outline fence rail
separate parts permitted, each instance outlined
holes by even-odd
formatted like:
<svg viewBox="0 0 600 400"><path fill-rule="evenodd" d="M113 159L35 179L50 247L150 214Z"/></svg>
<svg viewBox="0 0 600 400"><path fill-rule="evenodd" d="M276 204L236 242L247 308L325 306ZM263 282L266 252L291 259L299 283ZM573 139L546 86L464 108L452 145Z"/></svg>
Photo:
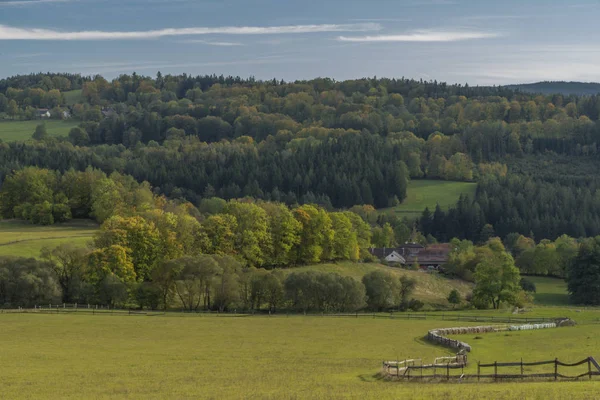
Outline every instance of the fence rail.
<svg viewBox="0 0 600 400"><path fill-rule="evenodd" d="M448 381L455 380L459 381L476 379L478 382L482 379L493 379L494 381L510 379L526 380L529 379L548 378L570 380L574 380L587 377L591 380L594 376L600 376L600 366L596 360L590 356L578 362L572 363L568 363L562 362L558 359L546 361L526 362L498 362L483 364L478 362L477 367L477 374L465 374L464 371L466 364L458 363L435 364L421 365L412 365L409 363L398 362L398 364L394 364L390 361L384 362L384 371L388 378L404 380L422 380L427 379L434 380L439 379ZM525 373L524 367L535 366L541 365L554 365L553 372ZM587 364L587 371L574 375L568 375L559 371L559 367L568 368L576 367ZM499 373L498 369L508 367L520 367L520 373ZM494 368L494 373L486 373L481 371L487 368ZM460 375L450 373L450 370L462 369ZM433 369L433 374L423 374L423 370L430 370ZM441 374L437 372L441 370Z"/></svg>
<svg viewBox="0 0 600 400"><path fill-rule="evenodd" d="M530 323L535 324L553 322L557 318L508 316L491 316L462 314L455 312L442 313L438 312L424 313L402 312L380 313L363 312L347 313L300 312L259 310L251 311L243 311L231 310L223 312L198 310L189 311L180 309L160 310L145 310L122 308L113 308L106 306L82 304L48 304L29 307L0 308L0 313L28 313L32 312L49 313L65 313L69 312L101 314L109 313L121 313L127 315L136 315L145 314L149 315L166 314L193 314L204 315L208 314L257 316L262 315L278 316L305 315L351 318L395 319L406 320L435 320L469 322L482 322L503 324L518 323L516 324Z"/></svg>

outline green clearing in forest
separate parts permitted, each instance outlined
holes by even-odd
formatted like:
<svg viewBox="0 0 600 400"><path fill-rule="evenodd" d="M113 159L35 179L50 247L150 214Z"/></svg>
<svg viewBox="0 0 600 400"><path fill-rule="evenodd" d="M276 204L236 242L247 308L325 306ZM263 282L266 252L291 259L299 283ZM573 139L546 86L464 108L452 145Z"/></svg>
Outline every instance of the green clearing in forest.
<svg viewBox="0 0 600 400"><path fill-rule="evenodd" d="M62 121L60 120L33 120L29 121L0 121L0 139L5 142L18 141L23 141L31 139L37 125L44 123L46 127L49 136L67 136L70 130L74 127L78 126L79 121L75 120Z"/></svg>
<svg viewBox="0 0 600 400"><path fill-rule="evenodd" d="M57 224L49 226L40 226L18 221L0 221L0 256L40 257L40 250L44 247L55 247L63 243L71 243L77 246L85 246L92 240L93 236L98 229L98 225L94 222L85 220L86 221L75 221L64 224Z"/></svg>
<svg viewBox="0 0 600 400"><path fill-rule="evenodd" d="M456 326L457 322L434 320L410 320L370 318L303 316L266 316L240 317L174 314L165 316L0 314L0 341L3 345L0 387L4 398L67 399L161 399L166 398L189 399L205 398L210 399L386 399L390 398L423 399L547 399L596 398L600 388L600 380L573 382L454 383L450 384L388 382L378 378L382 360L421 358L431 363L435 357L452 354L450 350L430 344L422 339L426 331L438 327ZM476 340L470 335L462 335L461 339L473 344L470 363L501 361L560 359L567 362L600 355L600 325L582 325L575 327L504 334L483 334Z"/></svg>
<svg viewBox="0 0 600 400"><path fill-rule="evenodd" d="M444 209L454 206L458 200L461 194L468 195L472 198L474 196L477 184L470 182L458 182L435 180L411 180L407 189L407 196L399 206L380 210L381 212L392 213L404 217L416 217L420 216L423 210L427 207L433 212L437 204Z"/></svg>
<svg viewBox="0 0 600 400"><path fill-rule="evenodd" d="M83 100L82 93L82 89L77 89L79 90L74 90L63 92L66 102L67 105L73 105L77 103L81 103Z"/></svg>
<svg viewBox="0 0 600 400"><path fill-rule="evenodd" d="M525 278L533 282L536 286L536 292L534 296L534 303L539 305L558 306L570 304L567 288L567 284L563 279L548 277L539 277L527 276Z"/></svg>

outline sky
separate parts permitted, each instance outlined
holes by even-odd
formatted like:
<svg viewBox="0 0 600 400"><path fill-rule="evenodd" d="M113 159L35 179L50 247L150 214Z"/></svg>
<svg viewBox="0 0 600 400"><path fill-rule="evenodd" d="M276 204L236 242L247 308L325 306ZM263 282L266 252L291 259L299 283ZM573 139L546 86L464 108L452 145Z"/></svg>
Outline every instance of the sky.
<svg viewBox="0 0 600 400"><path fill-rule="evenodd" d="M89 75L101 74L109 79L134 71L141 75L154 76L159 70L164 74L218 74L292 81L322 77L340 80L367 77L411 78L477 85L497 85L553 80L600 81L600 0L543 1L539 0L240 0L0 0L0 77L37 72L65 72Z"/></svg>

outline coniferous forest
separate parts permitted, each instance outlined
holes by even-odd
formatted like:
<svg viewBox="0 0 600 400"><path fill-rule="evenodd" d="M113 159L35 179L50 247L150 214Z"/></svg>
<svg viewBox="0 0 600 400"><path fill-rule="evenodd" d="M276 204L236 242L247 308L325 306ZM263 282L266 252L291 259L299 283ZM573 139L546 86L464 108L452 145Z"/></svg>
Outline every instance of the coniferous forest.
<svg viewBox="0 0 600 400"><path fill-rule="evenodd" d="M536 94L503 87L478 87L403 79L316 80L289 82L217 76L161 75L154 77L123 75L114 80L66 74L38 74L0 79L0 120L35 120L39 109L50 109L51 118L69 118L79 122L65 137L48 137L42 123L32 139L0 144L0 210L3 218L20 218L36 224L51 224L76 218L93 218L103 224L90 259L102 270L110 267L112 259L122 259L127 268L116 275L126 280L149 280L160 261L196 254L231 255L253 267L291 266L323 261L368 259L368 247L389 247L409 241L455 243L448 271L466 279L472 279L477 252L472 248L498 236L522 272L564 277L583 238L600 235L600 182L597 176L600 103L599 95ZM409 182L419 179L477 182L475 197L461 196L453 208L424 209L420 218L414 219L377 211L403 203ZM76 100L66 101L73 90L80 94ZM127 245L143 238L141 247ZM90 277L90 282L101 282L101 277Z"/></svg>

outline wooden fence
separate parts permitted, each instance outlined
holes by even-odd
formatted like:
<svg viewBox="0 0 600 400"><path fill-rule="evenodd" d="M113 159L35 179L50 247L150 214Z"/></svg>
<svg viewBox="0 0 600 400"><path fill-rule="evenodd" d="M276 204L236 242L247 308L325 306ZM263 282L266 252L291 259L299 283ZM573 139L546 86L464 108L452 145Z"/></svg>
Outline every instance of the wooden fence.
<svg viewBox="0 0 600 400"><path fill-rule="evenodd" d="M565 324L568 319L557 319L556 322L547 322L535 324L515 325L504 325L482 326L465 327L445 328L434 329L429 331L426 337L429 341L454 349L463 349L470 353L471 347L468 343L446 337L448 335L473 334L480 334L484 333L508 331L521 330L532 330L554 328Z"/></svg>
<svg viewBox="0 0 600 400"><path fill-rule="evenodd" d="M330 317L386 319L413 320L431 320L477 322L505 324L517 324L554 322L557 318L538 317L506 316L474 315L457 312L424 312L420 313L408 312L375 313L367 312L343 313L308 313L283 311L273 312L266 310L245 311L237 310L231 310L223 312L197 310L193 311L172 309L166 311L160 310L146 310L111 308L107 306L84 304L70 304L49 304L26 308L24 307L0 308L0 313L50 313L57 314L70 312L79 313L101 314L112 313L116 314L133 315L146 314L150 315L163 314L176 314L180 313L204 315L206 314L258 316L262 315L277 316L306 315Z"/></svg>
<svg viewBox="0 0 600 400"><path fill-rule="evenodd" d="M557 359L548 361L528 362L496 362L488 364L477 363L477 374L464 374L465 363L456 362L448 362L444 364L415 365L416 363L385 361L383 367L384 372L388 378L403 380L418 380L427 379L452 381L475 380L480 381L481 379L497 381L506 380L528 380L544 378L556 380L575 380L587 377L590 381L595 376L600 376L600 364L591 356L575 363L564 363ZM550 371L538 373L525 373L525 367L540 366L553 366ZM560 370L576 367L587 364L587 371L572 375ZM520 368L520 373L502 373L502 368ZM493 368L493 373L481 370ZM451 372L460 369L460 374ZM424 371L432 371L432 373L424 373Z"/></svg>

